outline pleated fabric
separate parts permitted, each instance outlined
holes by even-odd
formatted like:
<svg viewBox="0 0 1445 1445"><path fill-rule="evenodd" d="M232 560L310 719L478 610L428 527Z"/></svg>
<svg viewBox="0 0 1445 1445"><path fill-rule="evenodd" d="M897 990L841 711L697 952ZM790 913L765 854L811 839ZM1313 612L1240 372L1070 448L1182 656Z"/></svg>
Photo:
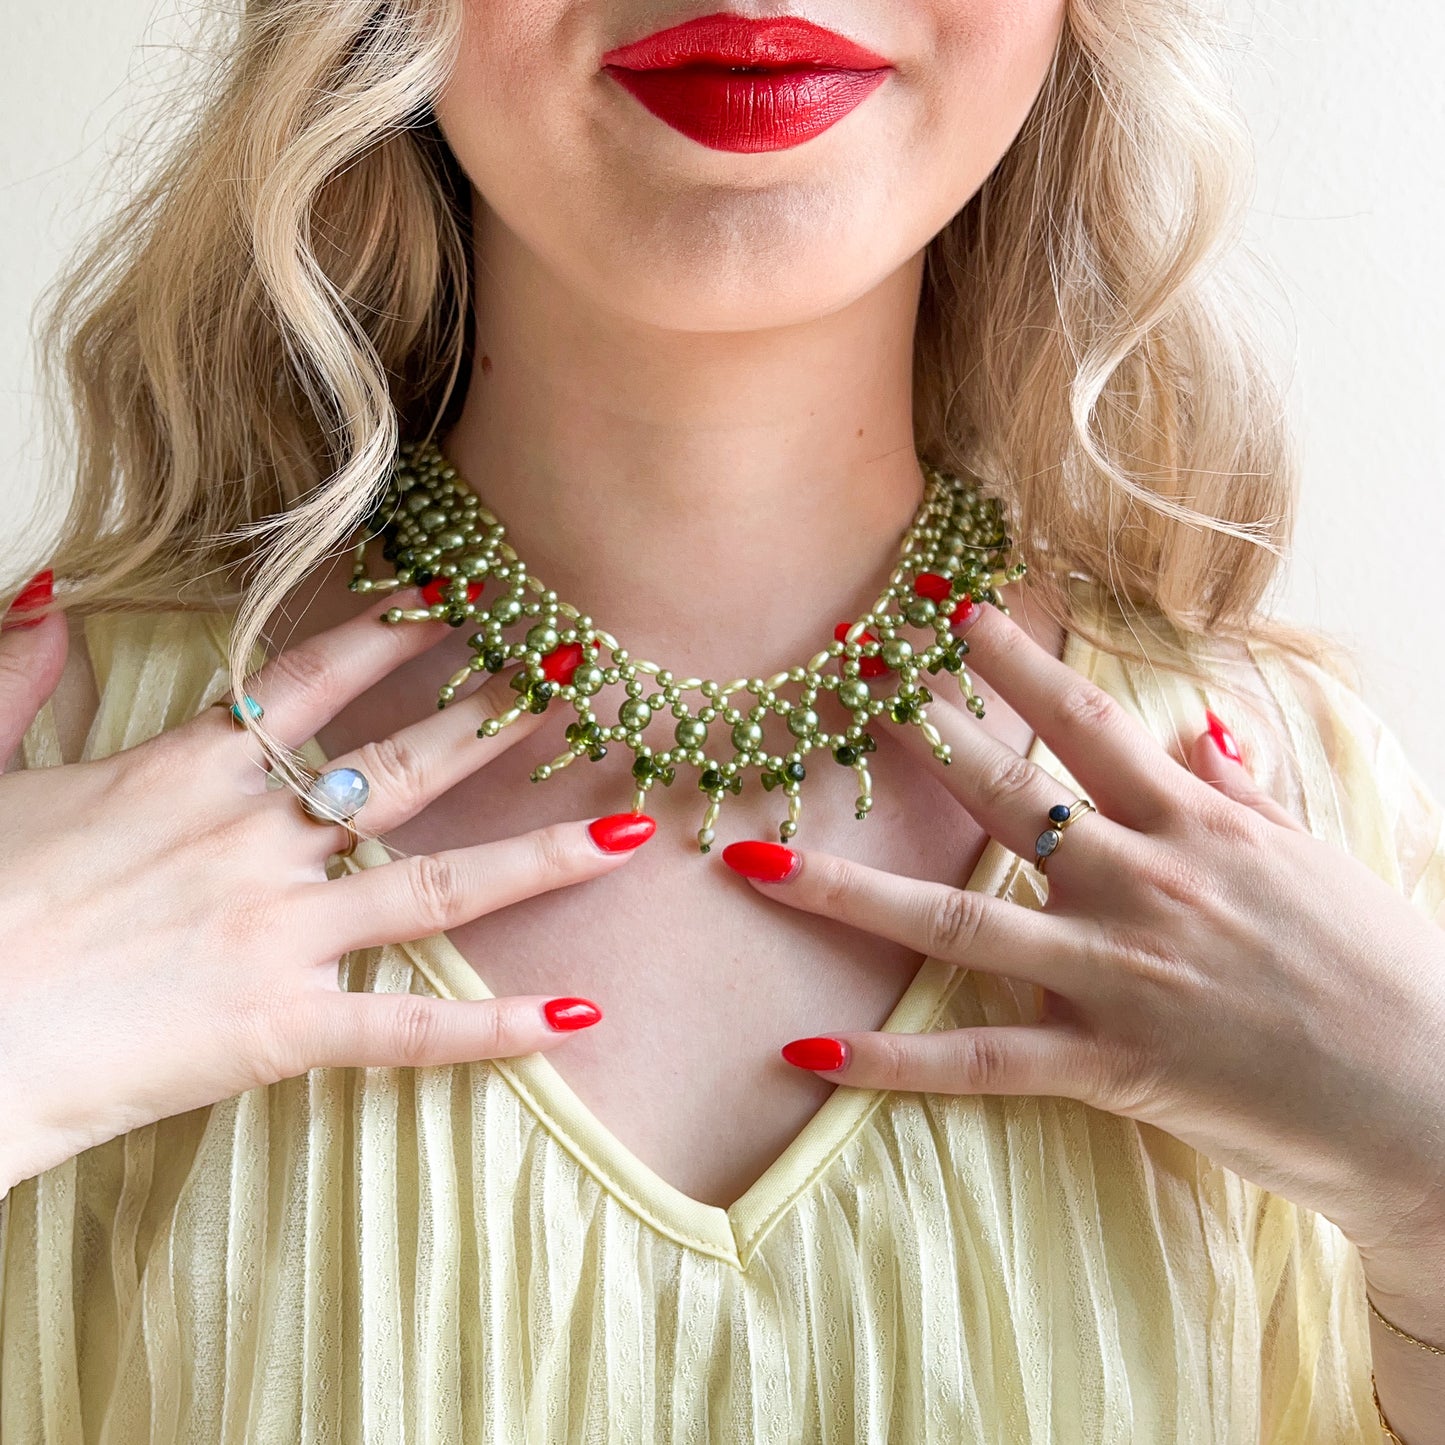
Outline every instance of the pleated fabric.
<svg viewBox="0 0 1445 1445"><path fill-rule="evenodd" d="M479 1445L483 1442L675 1442L679 1445L850 1445L1051 1442L1348 1445L1382 1439L1371 1401L1367 1313L1359 1255L1333 1224L1230 1173L1161 1131L1063 1099L836 1091L779 1160L729 1211L687 1198L632 1155L582 1106L541 1054L523 1059L420 1069L323 1069L125 1134L15 1187L0 1206L0 1445L297 1445ZM1115 660L1071 633L1064 659L1119 698L1165 744L1195 735L1211 705L1237 735L1259 781L1315 833L1350 851L1432 917L1445 916L1445 814L1380 718L1335 674L1255 644L1237 669L1258 709L1158 669ZM100 700L81 756L98 758L179 723L225 692L225 614L170 612L89 617L84 626ZM927 961L885 1027L911 1031L1032 1019L1030 986ZM443 934L414 943L357 951L341 963L344 988L484 999L487 986ZM968 885L1034 908L1047 896L1035 870L991 840ZM64 762L49 704L23 740L26 767ZM381 846L366 842L331 873L385 863ZM1028 756L1078 793L1069 772L1037 739Z"/></svg>

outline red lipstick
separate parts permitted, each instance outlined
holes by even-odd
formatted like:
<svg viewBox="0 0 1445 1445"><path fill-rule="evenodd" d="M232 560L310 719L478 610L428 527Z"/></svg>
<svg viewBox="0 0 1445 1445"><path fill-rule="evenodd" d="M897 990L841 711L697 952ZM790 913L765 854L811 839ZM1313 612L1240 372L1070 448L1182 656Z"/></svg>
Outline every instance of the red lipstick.
<svg viewBox="0 0 1445 1445"><path fill-rule="evenodd" d="M892 68L888 60L837 33L795 16L755 19L720 12L679 24L604 53L601 68L639 100L647 110L683 134L709 148L738 152L772 151L798 145L829 128L858 105L885 80Z"/></svg>

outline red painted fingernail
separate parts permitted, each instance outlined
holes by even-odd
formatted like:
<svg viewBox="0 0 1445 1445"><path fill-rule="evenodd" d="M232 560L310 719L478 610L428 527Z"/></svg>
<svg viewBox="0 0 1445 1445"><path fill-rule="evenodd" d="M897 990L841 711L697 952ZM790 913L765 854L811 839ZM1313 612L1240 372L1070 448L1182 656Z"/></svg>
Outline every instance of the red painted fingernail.
<svg viewBox="0 0 1445 1445"><path fill-rule="evenodd" d="M949 626L952 633L960 633L968 629L977 619L982 607L966 594L959 602L950 615Z"/></svg>
<svg viewBox="0 0 1445 1445"><path fill-rule="evenodd" d="M781 844L760 840L744 840L727 845L722 852L723 861L732 869L747 878L768 882L784 881L795 873L801 861L800 854Z"/></svg>
<svg viewBox="0 0 1445 1445"><path fill-rule="evenodd" d="M602 1017L601 1010L590 1001L576 997L560 997L548 1001L542 1008L550 1028L559 1031L574 1031L595 1025Z"/></svg>
<svg viewBox="0 0 1445 1445"><path fill-rule="evenodd" d="M823 1036L797 1039L782 1046L781 1055L786 1062L801 1069L832 1071L842 1067L847 1059L847 1047L840 1041L830 1037Z"/></svg>
<svg viewBox="0 0 1445 1445"><path fill-rule="evenodd" d="M1210 710L1206 709L1209 735L1224 756L1233 761L1242 763L1243 759L1235 739L1221 719Z"/></svg>
<svg viewBox="0 0 1445 1445"><path fill-rule="evenodd" d="M625 812L599 818L588 824L588 830L595 844L605 852L614 853L629 851L638 847L652 837L656 828L655 819L644 813Z"/></svg>
<svg viewBox="0 0 1445 1445"><path fill-rule="evenodd" d="M14 630L31 627L39 624L44 618L21 619L14 615L41 607L53 598L53 569L46 568L30 579L13 601L4 621L0 626L0 631Z"/></svg>

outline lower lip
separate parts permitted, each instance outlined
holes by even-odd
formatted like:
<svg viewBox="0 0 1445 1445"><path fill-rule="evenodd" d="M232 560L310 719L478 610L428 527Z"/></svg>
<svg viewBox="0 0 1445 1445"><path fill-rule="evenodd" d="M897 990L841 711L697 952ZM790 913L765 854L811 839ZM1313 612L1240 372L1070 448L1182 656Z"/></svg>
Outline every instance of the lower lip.
<svg viewBox="0 0 1445 1445"><path fill-rule="evenodd" d="M735 152L765 152L797 146L826 130L858 106L890 73L889 68L866 70L812 69L744 73L706 65L649 70L631 70L607 65L606 71L652 114L691 139L711 149Z"/></svg>

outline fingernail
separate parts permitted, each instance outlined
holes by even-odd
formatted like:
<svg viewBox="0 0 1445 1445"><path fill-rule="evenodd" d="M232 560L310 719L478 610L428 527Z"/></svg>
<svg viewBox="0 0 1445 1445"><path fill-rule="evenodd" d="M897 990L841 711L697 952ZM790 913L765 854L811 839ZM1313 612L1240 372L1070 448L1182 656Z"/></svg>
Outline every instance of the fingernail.
<svg viewBox="0 0 1445 1445"><path fill-rule="evenodd" d="M744 840L727 845L723 850L722 859L727 865L742 876L760 881L777 882L786 880L796 872L801 860L800 854L781 844L760 840Z"/></svg>
<svg viewBox="0 0 1445 1445"><path fill-rule="evenodd" d="M646 842L655 833L656 823L652 817L643 813L624 812L599 818L588 824L588 830L595 844L604 852L615 853L633 850Z"/></svg>
<svg viewBox="0 0 1445 1445"><path fill-rule="evenodd" d="M0 623L0 631L16 630L37 625L44 619L39 617L23 620L14 615L41 607L53 598L53 569L46 568L31 578L13 601L3 623Z"/></svg>
<svg viewBox="0 0 1445 1445"><path fill-rule="evenodd" d="M1232 761L1242 763L1243 759L1235 739L1221 719L1210 710L1206 709L1209 735L1222 754Z"/></svg>
<svg viewBox="0 0 1445 1445"><path fill-rule="evenodd" d="M575 1031L595 1025L602 1017L601 1010L590 1001L576 997L560 997L548 1001L543 1007L543 1012L550 1027L558 1031Z"/></svg>
<svg viewBox="0 0 1445 1445"><path fill-rule="evenodd" d="M822 1036L799 1039L789 1042L782 1047L781 1054L786 1062L801 1069L831 1071L841 1068L847 1060L847 1046L840 1041L831 1037Z"/></svg>
<svg viewBox="0 0 1445 1445"><path fill-rule="evenodd" d="M966 594L957 604L950 615L949 627L952 633L957 634L966 631L977 619L982 607Z"/></svg>

